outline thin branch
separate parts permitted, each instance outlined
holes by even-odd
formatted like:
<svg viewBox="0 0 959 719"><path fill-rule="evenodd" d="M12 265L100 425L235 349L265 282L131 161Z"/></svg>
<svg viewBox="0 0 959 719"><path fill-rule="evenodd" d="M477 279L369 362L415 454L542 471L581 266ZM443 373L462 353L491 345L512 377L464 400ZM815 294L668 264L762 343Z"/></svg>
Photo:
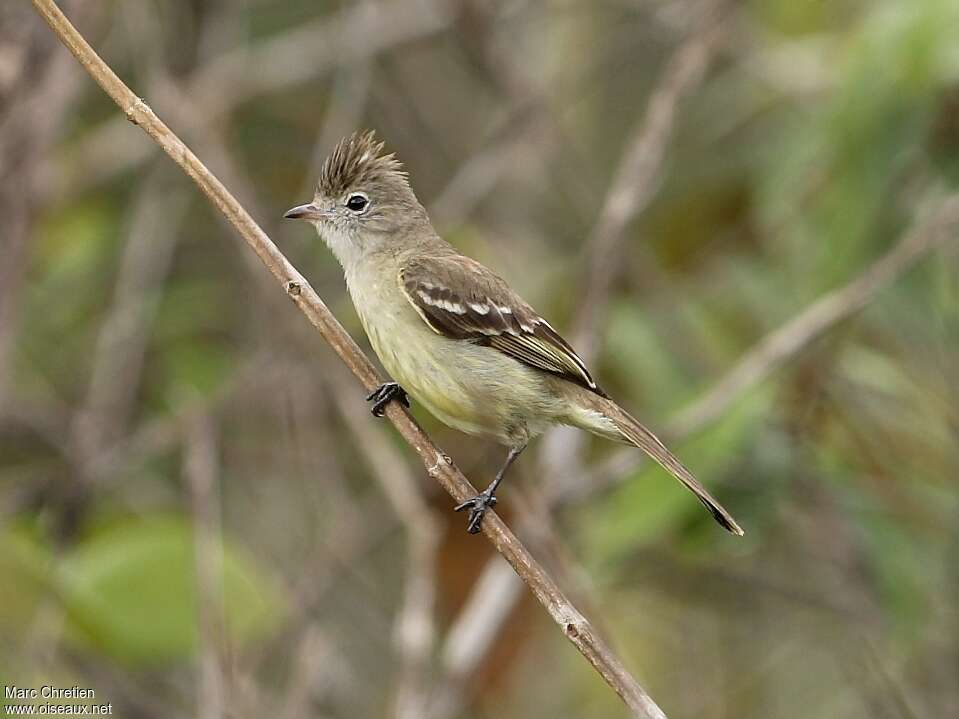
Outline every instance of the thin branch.
<svg viewBox="0 0 959 719"><path fill-rule="evenodd" d="M757 342L711 389L681 412L666 426L663 436L675 440L688 436L715 421L745 393L771 374L777 368L800 352L819 336L864 307L879 292L890 285L917 261L955 234L959 226L959 192L945 198L927 221L921 222L894 247L846 285L823 296L792 319ZM586 475L581 472L555 472L563 481L549 484L547 498L552 508L579 502L633 474L646 460L633 449L622 449ZM505 590L488 583L475 588L472 596L506 596ZM514 595L512 603L498 615L499 621L489 623L487 630L495 635L517 601ZM490 560L483 574L494 571L495 560ZM448 716L438 709L433 717ZM444 708L452 699L448 695L444 700Z"/></svg>
<svg viewBox="0 0 959 719"><path fill-rule="evenodd" d="M380 383L373 366L305 279L276 247L248 213L178 137L157 117L155 113L120 80L70 23L52 0L33 0L34 6L78 61L125 113L129 120L140 126L193 180L213 204L233 225L302 311L366 388L371 389ZM543 569L495 513L490 513L483 523L483 532L513 567L564 633L623 700L636 717L665 717L663 713ZM428 472L458 503L474 495L475 490L461 472L454 467L405 410L394 403L387 410L387 415L401 435L423 460Z"/></svg>
<svg viewBox="0 0 959 719"><path fill-rule="evenodd" d="M1 20L0 46L8 55L19 48L23 53L23 65L11 74L0 89L0 213L4 229L0 236L0 408L6 408L13 400L12 374L20 309L24 298L35 210L50 196L50 178L55 177L50 147L56 139L78 91L74 67L67 57L56 53L55 44L40 35L40 29L23 22L27 15L18 7L4 7ZM28 48L33 60L27 60Z"/></svg>
<svg viewBox="0 0 959 719"><path fill-rule="evenodd" d="M905 236L903 240L845 286L824 295L799 314L754 345L708 392L681 412L668 424L667 434L686 435L716 419L743 393L764 379L787 359L795 355L825 331L860 310L882 289L888 286L919 259L943 241L951 237L959 217L959 196L952 196L943 202L933 218Z"/></svg>
<svg viewBox="0 0 959 719"><path fill-rule="evenodd" d="M115 443L122 434L131 413L131 405L138 391L150 328L157 310L156 298L167 276L179 237L179 229L188 205L188 198L182 193L162 192L164 171L159 170L149 175L135 203L127 230L128 239L123 250L111 307L101 325L96 343L86 398L73 421L72 440L87 463L93 463L105 446Z"/></svg>
<svg viewBox="0 0 959 719"><path fill-rule="evenodd" d="M487 562L468 599L449 631L441 653L440 662L441 681L436 682L436 690L430 700L428 711L422 715L428 719L450 719L460 713L465 700L468 681L490 651L506 622L512 614L522 595L521 585L512 571L495 556Z"/></svg>
<svg viewBox="0 0 959 719"><path fill-rule="evenodd" d="M303 24L288 32L277 35L254 45L244 46L220 56L196 73L190 84L189 94L193 97L222 96L222 88L233 88L229 94L228 107L232 107L265 92L275 93L279 90L309 81L320 71L339 65L348 65L386 51L399 45L433 35L447 28L451 19L450 4L447 0L393 0L369 6L365 3L350 4L331 18L326 17ZM353 42L358 34L363 34L363 43Z"/></svg>
<svg viewBox="0 0 959 719"><path fill-rule="evenodd" d="M598 353L598 340L604 324L604 313L622 258L627 228L648 206L662 180L662 165L671 139L680 102L700 84L717 49L726 35L725 25L719 21L724 0L703 0L693 8L692 26L686 39L676 49L668 60L649 98L643 113L628 136L620 161L584 250L587 265L584 282L573 321L573 344L585 362L590 365ZM554 483L563 483L582 473L580 458L584 440L582 434L571 428L558 427L550 430L543 439L538 455L541 466Z"/></svg>
<svg viewBox="0 0 959 719"><path fill-rule="evenodd" d="M675 440L687 436L703 428L720 416L748 391L765 379L777 368L801 352L822 334L862 309L881 291L890 285L920 259L944 242L955 237L959 224L959 192L942 199L928 216L919 222L890 250L844 286L825 294L787 322L761 339L699 399L679 412L665 427L662 437ZM644 462L635 452L618 451L598 468L590 481L567 486L559 503L579 500L631 473Z"/></svg>
<svg viewBox="0 0 959 719"><path fill-rule="evenodd" d="M196 716L200 719L216 719L223 716L225 694L223 667L223 649L225 623L222 580L222 553L220 512L217 482L219 472L215 428L211 416L200 414L191 418L184 467L184 475L190 489L194 536L195 576L197 591L197 618L199 641L199 666Z"/></svg>
<svg viewBox="0 0 959 719"><path fill-rule="evenodd" d="M202 97L204 106L202 121L206 127L213 125L237 106L264 93L270 93L322 77L334 68L354 67L403 44L438 34L448 27L451 15L446 2L424 1L419 12L411 11L409 0L374 3L372 9L361 6L348 7L332 16L300 24L293 29L222 54L194 71L183 83L183 94L194 103ZM51 177L55 196L69 187L97 185L143 162L152 155L149 145L129 141L122 121L105 120L77 143L78 159ZM182 128L191 103L183 103L170 109L173 119ZM85 167L89 170L81 174L73 171L72 167Z"/></svg>
<svg viewBox="0 0 959 719"><path fill-rule="evenodd" d="M424 717L430 672L430 659L436 632L434 615L436 584L436 566L442 528L433 510L423 498L415 477L407 467L406 460L390 441L369 422L368 410L356 401L355 393L339 378L343 372L338 369L333 375L329 384L334 393L339 410L363 451L363 455L407 534L407 562L404 596L395 620L394 637L400 660L400 666L394 715L398 719L416 719Z"/></svg>
<svg viewBox="0 0 959 719"><path fill-rule="evenodd" d="M352 689L357 682L354 671L344 655L320 627L314 624L307 624L290 643L297 642L287 693L282 708L278 713L272 707L268 713L283 719L300 719L307 716L325 719L329 715L317 712L317 706L328 701L328 696L348 687Z"/></svg>
<svg viewBox="0 0 959 719"><path fill-rule="evenodd" d="M405 587L402 605L396 619L394 640L397 646L401 660L394 714L397 719L420 719L424 716L431 676L431 654L436 633L434 612L436 589L436 567L440 534L433 530L415 530L408 533L409 540Z"/></svg>
<svg viewBox="0 0 959 719"><path fill-rule="evenodd" d="M697 8L695 25L689 37L670 58L656 87L649 98L645 113L631 134L595 225L585 246L588 263L585 282L586 292L579 305L574 324L573 343L588 364L595 352L595 338L602 319L599 315L604 306L621 257L621 248L626 226L646 208L660 184L662 162L673 131L675 115L680 101L698 86L714 53L725 33L724 26L716 20L722 0L705 0L704 4Z"/></svg>

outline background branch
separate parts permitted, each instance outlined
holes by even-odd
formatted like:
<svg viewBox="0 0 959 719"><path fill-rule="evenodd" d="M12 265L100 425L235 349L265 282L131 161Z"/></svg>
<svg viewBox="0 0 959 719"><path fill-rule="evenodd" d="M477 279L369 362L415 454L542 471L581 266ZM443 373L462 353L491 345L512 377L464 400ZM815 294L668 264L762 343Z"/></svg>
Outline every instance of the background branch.
<svg viewBox="0 0 959 719"><path fill-rule="evenodd" d="M681 440L716 421L747 392L828 330L860 310L920 259L944 242L954 238L959 228L959 192L938 201L925 219L905 234L895 246L846 284L824 295L781 326L761 339L697 400L681 411L666 426L661 435L672 441ZM491 560L483 572L484 581L478 582L460 621L467 627L471 618L466 609L487 606L496 608L495 615L484 617L482 632L452 631L447 641L442 668L451 675L433 709L433 718L452 716L456 695L456 676L478 663L519 602L520 597L514 590L514 583L499 571L496 560ZM557 469L544 491L544 504L552 509L581 502L633 475L647 460L633 449L621 449L592 469L575 471Z"/></svg>
<svg viewBox="0 0 959 719"><path fill-rule="evenodd" d="M705 0L695 6L689 36L671 56L648 100L644 114L629 135L597 220L584 246L586 260L585 287L574 318L573 343L587 364L591 364L597 352L596 337L605 323L600 313L606 306L609 292L622 256L625 229L649 204L661 181L661 167L673 132L677 110L681 100L695 89L703 78L715 51L726 34L726 29L720 21L721 0Z"/></svg>
<svg viewBox="0 0 959 719"><path fill-rule="evenodd" d="M549 432L521 465L498 512L553 581L673 714L787 717L795 707L780 698L803 694L806 714L852 719L864 713L958 716L959 611L954 602L959 459L959 247L956 226L903 246L943 217L959 168L959 97L951 51L959 45L956 3L854 4L841 17L800 2L787 13L718 0L490 3L486 0L407 0L118 3L55 0L116 73L150 103L299 269L373 361L335 260L316 237L277 213L312 191L319 164L338 138L359 127L374 127L407 164L417 191L444 237L506 278L558 327L577 328L584 297L596 307L582 349L603 386L657 430L749 529L746 541L726 541L694 503L638 454L572 431ZM13 679L71 677L140 719L209 714L299 717L627 716L628 710L566 645L516 573L487 542L466 534L449 498L385 422L372 422L342 363L276 287L255 253L233 246L235 232L92 82L30 3L0 2L0 504L0 664L22 669ZM469 478L495 472L493 446L450 430L414 403L413 415ZM221 544L222 579L205 614L192 589L205 549ZM608 244L586 251L616 193L636 208Z"/></svg>
<svg viewBox="0 0 959 719"><path fill-rule="evenodd" d="M588 366L595 363L606 322L605 312L629 236L625 230L651 202L662 181L663 162L672 137L679 105L702 81L715 53L726 36L723 0L703 0L694 4L688 20L691 27L687 36L669 57L650 95L643 112L628 135L617 166L598 215L583 248L585 267L583 283L573 320L573 344ZM545 434L538 453L540 465L552 483L567 481L582 472L580 458L585 440L583 433L568 427L555 427ZM651 267L655 259L647 246L641 245L636 250Z"/></svg>
<svg viewBox="0 0 959 719"><path fill-rule="evenodd" d="M234 226L298 306L368 390L379 384L375 369L302 276L275 246L244 209L188 148L156 115L143 100L136 96L99 57L51 0L34 0L34 5L53 30L86 70L118 105L130 121L138 125L188 174L214 205ZM660 717L665 716L553 581L500 519L491 513L483 524L483 531L497 549L514 568L565 634L623 700L637 717ZM386 414L403 437L423 460L430 476L439 481L458 503L476 493L464 476L452 465L408 414L400 408L391 405Z"/></svg>
<svg viewBox="0 0 959 719"><path fill-rule="evenodd" d="M825 294L788 321L759 340L705 393L666 424L661 436L672 441L684 438L715 421L749 390L765 379L779 366L802 351L825 332L862 309L882 290L889 286L922 257L946 241L954 238L959 227L959 193L953 193L934 203L935 207L891 249L845 285ZM641 466L644 460L633 452L619 450L591 472L588 482L566 483L558 499L561 504L581 500L595 492L620 481Z"/></svg>
<svg viewBox="0 0 959 719"><path fill-rule="evenodd" d="M230 694L225 684L224 670L225 628L222 579L223 575L222 543L218 483L219 468L217 454L216 429L209 415L197 414L190 418L189 440L184 461L184 473L191 497L191 509L193 516L194 551L199 637L199 687L196 712L198 719L217 719L225 714L225 704Z"/></svg>
<svg viewBox="0 0 959 719"><path fill-rule="evenodd" d="M340 379L340 371L330 384L341 414L364 451L364 456L395 513L405 528L407 544L407 557L404 595L395 620L394 639L400 661L394 715L397 719L423 719L430 686L432 649L436 633L435 606L437 559L441 537L441 524L434 511L424 499L415 477L406 465L406 459L370 421L367 408L357 403L346 377Z"/></svg>

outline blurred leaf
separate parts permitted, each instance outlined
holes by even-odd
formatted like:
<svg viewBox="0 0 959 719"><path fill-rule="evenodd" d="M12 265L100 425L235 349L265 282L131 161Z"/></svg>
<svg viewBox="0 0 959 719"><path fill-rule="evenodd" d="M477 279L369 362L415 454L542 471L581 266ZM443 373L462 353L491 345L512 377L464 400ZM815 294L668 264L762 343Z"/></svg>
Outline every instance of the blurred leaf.
<svg viewBox="0 0 959 719"><path fill-rule="evenodd" d="M687 385L685 376L678 364L668 351L667 346L658 335L655 327L639 303L633 301L617 302L612 308L608 325L605 350L615 383L627 388L629 395L651 413L662 412L669 408Z"/></svg>
<svg viewBox="0 0 959 719"><path fill-rule="evenodd" d="M879 586L877 594L895 621L895 629L903 634L902 639L913 639L925 629L923 619L928 616L928 597L932 596L929 586L922 586L935 578L935 573L929 571L924 565L935 558L929 554L930 545L925 539L908 530L889 516L882 513L861 513L857 520L857 525L863 532L867 547L866 552L872 565Z"/></svg>
<svg viewBox="0 0 959 719"><path fill-rule="evenodd" d="M206 279L180 278L177 282L165 287L156 318L154 334L155 341L159 343L184 337L201 330L214 330L224 327L224 313L233 307L228 287L216 280Z"/></svg>
<svg viewBox="0 0 959 719"><path fill-rule="evenodd" d="M188 657L197 647L197 599L195 582L193 530L184 518L173 516L149 516L111 524L87 537L63 559L60 570L67 609L72 620L73 637L81 643L96 646L121 659L138 663L152 663ZM279 587L266 571L232 543L224 543L222 557L222 584L228 635L239 645L265 635L275 624L284 610Z"/></svg>
<svg viewBox="0 0 959 719"><path fill-rule="evenodd" d="M4 547L0 555L0 576L3 580L0 584L0 628L5 636L15 636L27 630L44 598L51 596L53 574L49 549L28 526L17 524L6 527L0 534L0 546Z"/></svg>
<svg viewBox="0 0 959 719"><path fill-rule="evenodd" d="M810 2L794 2L790 0L762 0L758 2L754 1L749 3L751 11L774 30L787 35L799 35L820 31L833 25L839 17L851 10L856 4L847 0L821 0Z"/></svg>
<svg viewBox="0 0 959 719"><path fill-rule="evenodd" d="M106 260L113 260L109 251L113 250L117 239L117 218L107 203L88 201L66 207L65 211L54 216L44 227L34 260L37 264L40 280L38 290L52 290L61 285L85 278L97 271Z"/></svg>
<svg viewBox="0 0 959 719"><path fill-rule="evenodd" d="M117 235L116 216L105 203L90 201L68 206L44 225L32 252L29 279L26 289L24 314L27 319L19 324L18 358L23 367L23 382L32 384L31 389L39 394L46 391L45 384L52 381L60 392L69 392L85 373L96 326L94 320L98 309L104 304L113 288L108 280L114 263ZM38 373L44 379L36 383Z"/></svg>
<svg viewBox="0 0 959 719"><path fill-rule="evenodd" d="M167 396L170 406L177 406L186 394L191 401L195 394L211 395L228 379L233 362L233 354L218 344L195 338L191 341L178 342L167 348L164 354L164 364L168 377Z"/></svg>
<svg viewBox="0 0 959 719"><path fill-rule="evenodd" d="M908 396L914 388L914 384L903 370L902 366L893 361L891 357L860 344L849 344L842 352L836 368L837 373L846 377L847 381L853 382L880 394L896 396L901 400Z"/></svg>
<svg viewBox="0 0 959 719"><path fill-rule="evenodd" d="M765 177L758 183L762 197L760 210L771 230L788 239L807 293L833 286L875 253L874 247L899 228L898 206L889 200L907 163L914 158L933 116L935 90L947 80L944 55L957 39L956 4L932 0L912 3L877 3L848 46L845 59L839 62L840 82L829 104L796 108L801 117L784 125L778 152L771 154Z"/></svg>
<svg viewBox="0 0 959 719"><path fill-rule="evenodd" d="M588 550L586 554L600 562L614 562L627 552L634 551L691 519L712 521L700 503L657 465L649 461L640 472L629 479L593 510L586 525ZM770 389L760 389L746 395L720 421L683 444L672 448L711 491L718 491L716 482L731 466L740 461L742 454L756 435L767 413L773 393Z"/></svg>

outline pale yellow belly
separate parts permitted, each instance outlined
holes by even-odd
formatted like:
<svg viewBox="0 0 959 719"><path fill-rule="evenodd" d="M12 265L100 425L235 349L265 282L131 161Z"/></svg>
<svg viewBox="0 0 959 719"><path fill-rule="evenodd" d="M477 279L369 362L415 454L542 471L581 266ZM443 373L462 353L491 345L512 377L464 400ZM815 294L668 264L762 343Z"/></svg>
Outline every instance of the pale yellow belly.
<svg viewBox="0 0 959 719"><path fill-rule="evenodd" d="M557 395L545 375L492 348L446 338L434 332L416 312L398 287L348 279L354 302L372 346L390 377L404 388L410 396L445 424L466 433L493 437L505 444L512 445L541 433L549 424L564 421L565 405Z"/></svg>
<svg viewBox="0 0 959 719"><path fill-rule="evenodd" d="M425 336L420 332L404 334L406 340L398 342L388 328L370 327L367 331L374 349L389 374L418 402L446 425L470 434L497 436L502 433L504 424L508 422L497 407L495 388L483 378L487 358L476 358L474 354L477 347L463 343L455 343L439 336Z"/></svg>
<svg viewBox="0 0 959 719"><path fill-rule="evenodd" d="M373 348L392 379L400 384L412 398L445 424L466 433L493 437L505 444L515 444L518 438L530 438L542 432L562 408L540 373L493 349L462 341L450 340L435 333L411 310L409 316L391 317L387 313L364 323Z"/></svg>

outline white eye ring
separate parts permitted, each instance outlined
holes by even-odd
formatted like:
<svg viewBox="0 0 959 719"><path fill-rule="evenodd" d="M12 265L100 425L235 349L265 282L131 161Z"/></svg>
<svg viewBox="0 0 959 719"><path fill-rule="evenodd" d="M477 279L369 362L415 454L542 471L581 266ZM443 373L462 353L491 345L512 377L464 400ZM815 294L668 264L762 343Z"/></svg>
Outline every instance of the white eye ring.
<svg viewBox="0 0 959 719"><path fill-rule="evenodd" d="M364 192L352 192L344 205L352 212L357 215L365 213L369 206L369 198Z"/></svg>

